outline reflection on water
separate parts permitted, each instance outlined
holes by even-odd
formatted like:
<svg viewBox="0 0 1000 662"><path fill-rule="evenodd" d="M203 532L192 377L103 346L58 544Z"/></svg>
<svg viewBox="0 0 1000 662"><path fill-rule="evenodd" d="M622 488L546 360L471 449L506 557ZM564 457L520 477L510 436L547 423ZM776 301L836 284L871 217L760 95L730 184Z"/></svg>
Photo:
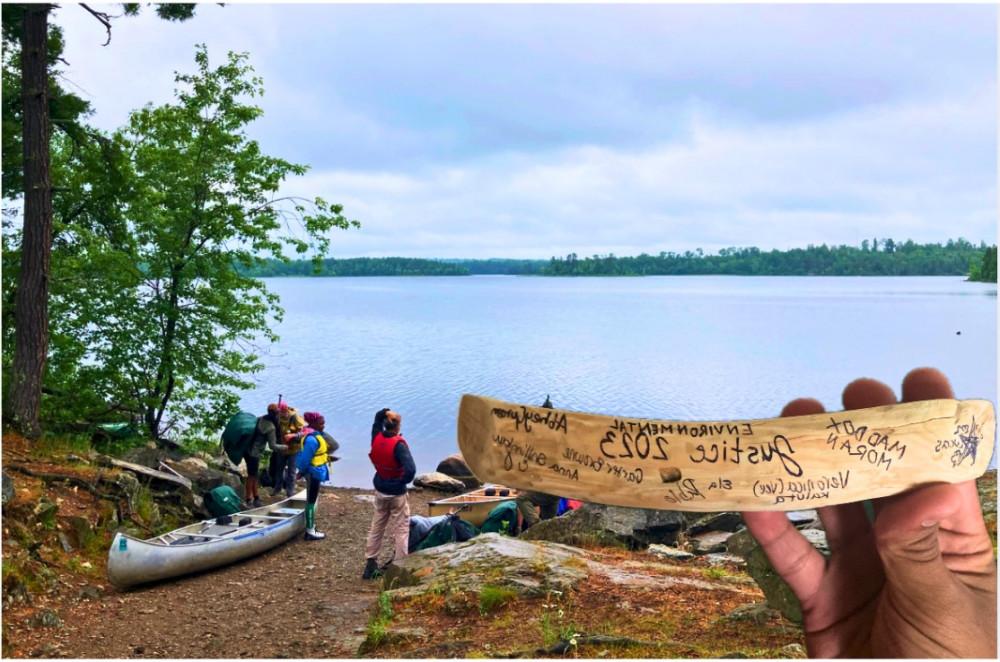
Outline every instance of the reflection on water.
<svg viewBox="0 0 1000 662"><path fill-rule="evenodd" d="M455 429L460 394L476 393L519 402L542 402L548 393L557 407L601 413L683 420L773 417L789 399L802 396L819 398L830 410L840 409L840 391L859 375L881 379L896 388L909 368L932 364L950 375L957 397L996 400L996 285L966 283L960 278L836 278L689 276L633 278L558 278L481 276L449 278L270 278L267 285L281 296L286 315L254 389L242 395L242 407L259 412L280 393L301 410L319 410L326 416L328 429L342 443L334 479L339 484L369 487L372 470L367 459L369 432L373 413L384 406L398 409L420 472L434 470L439 459L457 450Z"/></svg>

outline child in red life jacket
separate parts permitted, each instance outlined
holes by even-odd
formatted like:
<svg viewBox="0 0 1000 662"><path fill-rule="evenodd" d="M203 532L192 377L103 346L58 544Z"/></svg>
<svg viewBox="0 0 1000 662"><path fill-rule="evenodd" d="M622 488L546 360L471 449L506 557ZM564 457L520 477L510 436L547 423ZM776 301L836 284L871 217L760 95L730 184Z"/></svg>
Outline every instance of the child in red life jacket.
<svg viewBox="0 0 1000 662"><path fill-rule="evenodd" d="M401 434L401 415L388 409L384 409L376 414L372 432L371 452L369 456L375 468L373 483L376 490L375 499L375 511L366 542L366 564L362 579L374 579L378 574L377 558L384 538L387 534L392 541L394 550L393 559L401 559L408 554L409 520L410 511L407 496L407 484L415 477L416 467L406 441Z"/></svg>
<svg viewBox="0 0 1000 662"><path fill-rule="evenodd" d="M340 446L333 438L323 432L325 418L317 412L305 412L304 417L307 427L302 430L302 450L297 454L295 462L298 476L307 478L307 504L305 509L306 523L306 531L304 536L305 540L319 540L326 536L315 529L315 510L321 483L329 480L328 460L329 455Z"/></svg>

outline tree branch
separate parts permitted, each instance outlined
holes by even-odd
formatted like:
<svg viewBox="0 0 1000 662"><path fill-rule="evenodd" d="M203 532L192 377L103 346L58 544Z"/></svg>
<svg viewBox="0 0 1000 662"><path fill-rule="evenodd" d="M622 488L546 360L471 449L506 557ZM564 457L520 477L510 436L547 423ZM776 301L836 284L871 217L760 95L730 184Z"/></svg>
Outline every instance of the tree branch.
<svg viewBox="0 0 1000 662"><path fill-rule="evenodd" d="M110 44L111 38L111 29L110 16L106 13L96 11L92 9L87 5L80 2L80 6L96 18L100 22L104 25L107 33L107 41L101 46L106 46Z"/></svg>

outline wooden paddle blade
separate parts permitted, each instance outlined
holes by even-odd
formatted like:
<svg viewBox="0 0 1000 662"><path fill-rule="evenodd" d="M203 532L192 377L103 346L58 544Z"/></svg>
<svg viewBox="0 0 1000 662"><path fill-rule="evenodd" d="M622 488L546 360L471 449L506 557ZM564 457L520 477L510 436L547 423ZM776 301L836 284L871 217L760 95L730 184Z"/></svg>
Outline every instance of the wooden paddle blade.
<svg viewBox="0 0 1000 662"><path fill-rule="evenodd" d="M796 417L718 422L685 422L606 416L510 403L486 397L464 394L459 413L458 438L463 457L479 479L590 502L645 508L694 511L792 510L819 507L891 495L925 483L966 481L984 474L994 449L995 417L992 402L981 400L934 400Z"/></svg>

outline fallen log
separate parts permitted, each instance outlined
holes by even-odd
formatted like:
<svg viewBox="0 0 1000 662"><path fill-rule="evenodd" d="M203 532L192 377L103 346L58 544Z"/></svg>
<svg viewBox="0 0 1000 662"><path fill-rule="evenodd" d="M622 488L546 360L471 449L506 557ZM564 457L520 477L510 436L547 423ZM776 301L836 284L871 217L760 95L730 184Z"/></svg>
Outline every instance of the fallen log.
<svg viewBox="0 0 1000 662"><path fill-rule="evenodd" d="M97 487L86 480L79 477L65 474L60 474L33 470L18 464L6 463L4 468L32 477L37 478L47 483L54 482L64 482L74 486L80 487L102 499L113 501L118 501L119 497L111 494L104 493L98 490ZM102 478L99 476L96 482L102 482Z"/></svg>
<svg viewBox="0 0 1000 662"><path fill-rule="evenodd" d="M162 481L182 487L188 490L192 490L192 484L190 480L181 476L177 476L137 464L105 456L101 456L98 461L106 465L126 470L156 480Z"/></svg>

